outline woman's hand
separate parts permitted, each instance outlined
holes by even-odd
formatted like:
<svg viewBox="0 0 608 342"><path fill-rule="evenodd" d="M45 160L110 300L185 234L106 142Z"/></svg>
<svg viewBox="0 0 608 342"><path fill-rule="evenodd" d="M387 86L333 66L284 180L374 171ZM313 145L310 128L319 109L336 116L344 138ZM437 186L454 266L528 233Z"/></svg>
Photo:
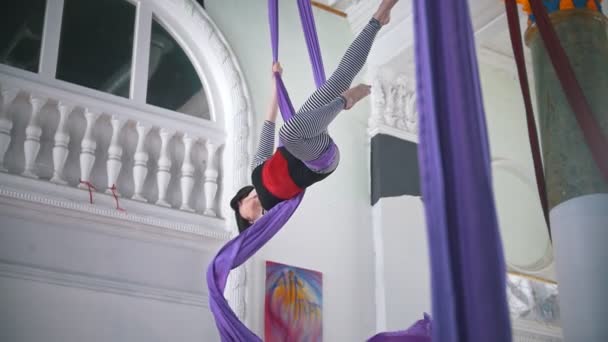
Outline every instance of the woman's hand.
<svg viewBox="0 0 608 342"><path fill-rule="evenodd" d="M281 65L280 62L277 62L272 65L272 71L274 76L274 73L279 73L277 74L282 75L283 70Z"/></svg>
<svg viewBox="0 0 608 342"><path fill-rule="evenodd" d="M271 122L275 122L278 114L278 96L276 84L276 78L273 76L277 73L281 76L283 70L281 65L278 61L272 65L273 85L271 91L271 97L269 105L269 108L267 113L266 120Z"/></svg>

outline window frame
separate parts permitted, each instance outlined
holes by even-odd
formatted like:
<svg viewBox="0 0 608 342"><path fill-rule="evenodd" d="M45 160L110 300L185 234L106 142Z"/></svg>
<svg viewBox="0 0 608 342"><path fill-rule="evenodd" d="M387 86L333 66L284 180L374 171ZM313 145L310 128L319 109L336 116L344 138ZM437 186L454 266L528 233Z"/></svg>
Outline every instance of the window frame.
<svg viewBox="0 0 608 342"><path fill-rule="evenodd" d="M151 34L154 17L173 38L184 52L193 66L202 85L206 96L210 96L207 86L206 78L199 65L195 63L191 51L185 47L183 39L163 19L156 9L154 1L146 0L124 0L134 5L136 10L132 51L130 81L128 98L122 97L67 81L61 80L56 78L65 0L46 0L38 69L37 74L0 63L0 70L6 69L20 73L34 74L39 76L42 82L51 85L59 86L64 89L73 91L101 99L106 99L112 102L117 102L123 105L136 104L166 115L176 113L199 120L216 122L216 118L210 101L208 111L209 119L182 113L147 103Z"/></svg>

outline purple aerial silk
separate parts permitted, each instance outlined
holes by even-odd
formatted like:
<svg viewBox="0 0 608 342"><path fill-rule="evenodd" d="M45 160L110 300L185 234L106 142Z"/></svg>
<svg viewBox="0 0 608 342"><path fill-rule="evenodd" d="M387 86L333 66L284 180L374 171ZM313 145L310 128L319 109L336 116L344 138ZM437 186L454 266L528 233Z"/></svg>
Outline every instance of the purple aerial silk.
<svg viewBox="0 0 608 342"><path fill-rule="evenodd" d="M216 324L222 341L261 341L261 339L245 326L232 311L223 294L229 272L242 264L255 253L278 232L289 219L298 207L303 197L303 193L293 199L280 203L257 221L245 231L222 247L207 269L207 280L209 292L210 308L215 318ZM325 81L325 76L310 1L306 0L298 0L298 4L317 87L321 86ZM401 341L406 342L428 342L430 319L426 317L406 332L394 333L387 333L375 336L372 340L376 342ZM268 4L273 60L278 62L278 0L269 0ZM283 118L287 120L294 115L294 110L280 75L275 74L278 92L279 105ZM308 163L319 168L326 168L334 160L338 148L333 144L319 159ZM426 339L419 338L426 335ZM402 339L407 336L411 338Z"/></svg>
<svg viewBox="0 0 608 342"><path fill-rule="evenodd" d="M425 207L431 264L433 331L433 341L450 342L511 342L511 332L505 287L505 267L494 202L491 176L489 147L468 4L466 0L434 1L418 0L414 2L418 109L420 114L419 158L421 167L422 191Z"/></svg>
<svg viewBox="0 0 608 342"><path fill-rule="evenodd" d="M431 327L432 323L429 315L424 314L424 318L418 321L405 331L389 332L380 333L370 338L367 342L431 342Z"/></svg>
<svg viewBox="0 0 608 342"><path fill-rule="evenodd" d="M434 320L432 329L434 341L451 342L511 341L511 335L505 289L505 267L493 200L488 142L467 0L435 1L416 0L415 5L418 103L420 116L420 134L419 155L431 258L432 291ZM229 271L241 265L275 235L290 218L302 200L303 194L293 199L280 203L243 233L226 244L217 254L207 271L210 303L222 341L262 341L239 320L229 306L223 295ZM309 0L298 0L299 7L317 85L321 85L325 79ZM429 317L425 318L406 331L379 334L371 338L370 342L426 342L430 340L431 324ZM269 12L273 60L278 61L278 0L269 0ZM276 74L280 110L285 120L293 116L294 111L281 78ZM320 159L331 160L329 155Z"/></svg>
<svg viewBox="0 0 608 342"><path fill-rule="evenodd" d="M254 254L278 232L294 213L303 198L304 192L293 199L280 203L263 216L244 232L226 244L218 253L209 266L207 272L207 279L209 294L210 308L215 318L216 324L222 341L263 341L243 324L231 309L223 294L229 272L243 263ZM310 2L306 0L298 0L299 7L303 26L317 86L323 85L325 78ZM273 60L278 62L278 0L269 0L268 4ZM291 118L294 114L294 110L282 80L279 74L275 74L279 101L279 107L284 120ZM321 168L326 168L333 159L332 153L336 152L335 146L313 163Z"/></svg>

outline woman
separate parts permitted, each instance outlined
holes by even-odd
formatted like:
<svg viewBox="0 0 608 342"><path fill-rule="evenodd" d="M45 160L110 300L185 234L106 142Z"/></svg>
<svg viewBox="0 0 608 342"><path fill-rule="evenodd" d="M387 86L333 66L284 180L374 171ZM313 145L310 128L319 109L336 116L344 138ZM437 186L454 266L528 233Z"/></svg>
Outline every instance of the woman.
<svg viewBox="0 0 608 342"><path fill-rule="evenodd" d="M239 231L242 232L266 212L280 202L294 198L309 186L326 178L337 168L339 161L339 151L327 131L327 127L342 110L351 108L370 93L370 86L361 84L349 89L355 77L364 65L376 35L380 28L390 21L390 11L398 0L383 0L378 9L368 24L350 45L337 68L328 80L310 96L295 116L284 123L279 132L280 138L284 145L274 151L275 122L278 111L276 86L273 87L273 95L268 113L262 129L259 146L253 162L252 185L246 186L238 191L230 203L235 215ZM273 66L273 73L282 73L282 67L278 63Z"/></svg>

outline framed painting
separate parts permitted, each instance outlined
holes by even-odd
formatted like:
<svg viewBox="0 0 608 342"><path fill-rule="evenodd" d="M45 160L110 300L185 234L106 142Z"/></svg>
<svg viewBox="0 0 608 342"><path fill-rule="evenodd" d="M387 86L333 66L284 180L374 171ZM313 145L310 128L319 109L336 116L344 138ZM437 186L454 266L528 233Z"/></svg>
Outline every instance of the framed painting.
<svg viewBox="0 0 608 342"><path fill-rule="evenodd" d="M322 342L322 274L318 272L268 261L266 261L265 313L265 342Z"/></svg>

